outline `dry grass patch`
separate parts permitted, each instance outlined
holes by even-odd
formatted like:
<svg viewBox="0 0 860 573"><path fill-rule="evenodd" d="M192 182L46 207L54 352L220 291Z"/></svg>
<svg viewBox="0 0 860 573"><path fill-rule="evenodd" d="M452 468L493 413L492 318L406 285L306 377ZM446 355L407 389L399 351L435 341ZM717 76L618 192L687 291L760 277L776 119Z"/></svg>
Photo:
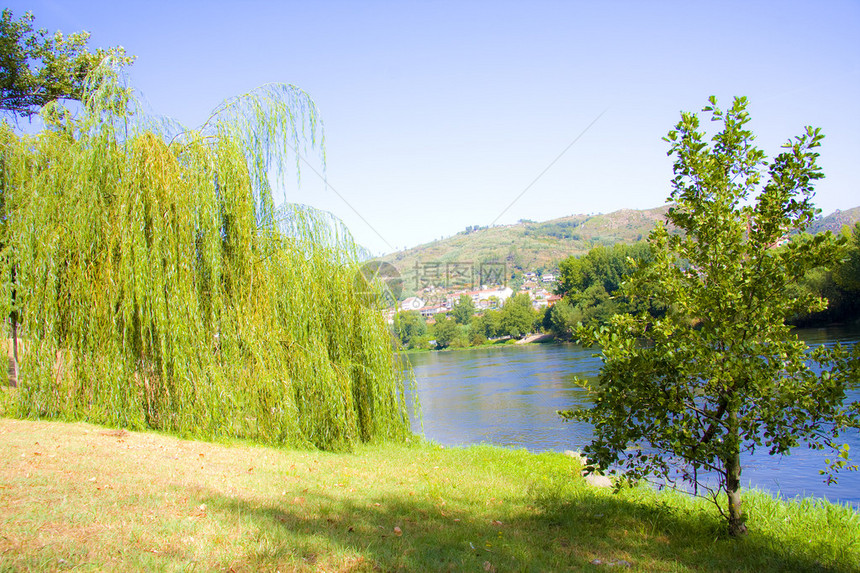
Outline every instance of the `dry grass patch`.
<svg viewBox="0 0 860 573"><path fill-rule="evenodd" d="M443 448L427 444L367 446L352 454L286 450L242 444L227 445L183 440L159 434L116 431L89 425L0 419L0 570L161 571L598 571L628 563L632 571L740 571L797 570L852 571L860 553L860 520L848 509L814 503L790 504L751 494L751 537L739 543L719 535L721 523L709 508L687 498L631 489L618 495L589 488L579 477L578 462L561 454L532 454L489 447Z"/></svg>

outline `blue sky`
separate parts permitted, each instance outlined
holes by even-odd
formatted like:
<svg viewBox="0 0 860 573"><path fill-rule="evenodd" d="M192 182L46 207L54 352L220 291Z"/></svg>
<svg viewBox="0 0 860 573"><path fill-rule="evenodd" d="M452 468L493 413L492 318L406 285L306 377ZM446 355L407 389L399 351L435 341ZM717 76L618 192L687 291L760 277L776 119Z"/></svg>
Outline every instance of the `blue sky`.
<svg viewBox="0 0 860 573"><path fill-rule="evenodd" d="M138 59L130 71L133 84L155 110L194 128L223 100L269 82L293 83L305 90L319 107L325 124L328 188L309 170L303 170L300 187L292 177L282 197L330 211L345 221L359 242L377 254L451 235L470 225L509 224L521 219L545 220L567 215L659 206L668 197L671 166L662 137L677 122L680 110L698 111L714 93L726 107L734 95L747 95L758 143L770 155L806 125L821 126L826 136L819 161L828 177L818 185L816 204L826 213L860 205L860 4L856 1L792 2L374 2L62 1L6 2L17 16L32 10L38 27L66 32L90 30L92 48L122 45ZM533 182L564 150L568 149L537 181Z"/></svg>

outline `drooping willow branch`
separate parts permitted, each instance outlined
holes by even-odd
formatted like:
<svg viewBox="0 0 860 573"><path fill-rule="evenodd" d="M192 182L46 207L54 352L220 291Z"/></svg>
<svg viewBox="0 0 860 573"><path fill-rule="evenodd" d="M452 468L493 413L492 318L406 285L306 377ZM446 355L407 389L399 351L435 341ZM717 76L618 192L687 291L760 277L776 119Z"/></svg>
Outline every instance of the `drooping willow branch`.
<svg viewBox="0 0 860 573"><path fill-rule="evenodd" d="M272 176L282 176L292 158L289 149L320 148L323 138L317 110L305 93L290 86L265 86L222 107L201 130L185 130L178 139L174 127L148 117L114 70L106 68L90 80L81 115L33 136L15 135L7 125L0 128L6 213L2 228L1 276L8 277L14 265L24 351L21 358L21 379L13 407L18 416L62 417L133 428L151 428L207 436L235 436L273 443L310 444L325 448L347 448L360 441L404 438L409 434L404 381L376 300L358 272L357 257L361 252L342 225L328 215L300 205L275 206ZM13 287L7 279L0 290L0 313L9 317Z"/></svg>

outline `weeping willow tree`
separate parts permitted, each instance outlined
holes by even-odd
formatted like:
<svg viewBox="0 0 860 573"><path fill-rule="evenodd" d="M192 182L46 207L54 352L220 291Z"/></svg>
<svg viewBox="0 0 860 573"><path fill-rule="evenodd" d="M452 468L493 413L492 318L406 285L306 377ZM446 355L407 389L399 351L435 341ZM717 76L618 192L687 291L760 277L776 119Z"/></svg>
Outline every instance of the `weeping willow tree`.
<svg viewBox="0 0 860 573"><path fill-rule="evenodd" d="M74 115L55 104L42 110L48 127L34 136L17 135L4 123L0 131L0 187L2 191L0 315L20 319L20 379L17 391L4 391L7 415L82 420L134 429L152 428L188 435L238 437L273 443L343 449L362 441L405 438L409 433L403 377L371 285L366 284L356 265L358 250L344 230L318 212L295 205L277 209L273 197L276 174L285 172L302 148L322 149L322 129L315 106L300 89L282 85L269 85L222 105L200 129L177 131L176 126L150 119L115 70L106 64L89 78L81 108Z"/></svg>

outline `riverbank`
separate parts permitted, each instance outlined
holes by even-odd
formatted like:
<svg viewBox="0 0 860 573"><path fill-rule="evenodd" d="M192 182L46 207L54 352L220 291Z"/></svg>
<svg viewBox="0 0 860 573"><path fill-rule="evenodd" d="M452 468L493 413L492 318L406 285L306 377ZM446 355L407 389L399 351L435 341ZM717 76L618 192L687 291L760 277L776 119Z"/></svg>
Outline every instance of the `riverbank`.
<svg viewBox="0 0 860 573"><path fill-rule="evenodd" d="M430 348L412 349L402 349L407 354L421 354L447 352L475 350L479 349L502 348L513 346L545 344L572 344L572 342L558 339L555 335L548 333L532 333L520 339L509 337L505 337L494 339L490 339L480 344L464 346L450 346L443 349Z"/></svg>
<svg viewBox="0 0 860 573"><path fill-rule="evenodd" d="M468 352L444 352L409 355L409 362L417 382L423 425L413 424L413 430L419 431L429 439L445 445L461 445L487 443L539 452L584 449L593 439L591 424L561 420L556 411L590 407L590 397L581 380L596 381L602 362L595 348L585 348L569 342L518 346L511 344L489 350L473 349ZM786 456L771 456L765 447L742 458L742 485L758 487L787 499L808 495L851 503L860 511L860 472L840 472L838 484L827 484L819 472L826 467L825 459L831 457L830 452L810 449L801 444ZM855 345L860 332L846 329L814 329L797 333L803 341L813 346L839 343L845 345ZM840 443L849 444L854 464L860 447L860 433L847 431L840 436ZM848 390L848 401L860 400L860 386Z"/></svg>
<svg viewBox="0 0 860 573"><path fill-rule="evenodd" d="M245 444L211 444L151 433L124 432L89 425L0 419L0 570L138 570L423 571L602 570L614 564L636 571L855 571L860 558L860 516L848 508L808 499L783 503L759 492L744 495L750 533L744 540L725 539L717 513L708 503L674 493L637 489L614 494L585 484L577 460L562 454L537 454L491 447L445 448L426 443L369 445L349 454L274 449Z"/></svg>

